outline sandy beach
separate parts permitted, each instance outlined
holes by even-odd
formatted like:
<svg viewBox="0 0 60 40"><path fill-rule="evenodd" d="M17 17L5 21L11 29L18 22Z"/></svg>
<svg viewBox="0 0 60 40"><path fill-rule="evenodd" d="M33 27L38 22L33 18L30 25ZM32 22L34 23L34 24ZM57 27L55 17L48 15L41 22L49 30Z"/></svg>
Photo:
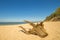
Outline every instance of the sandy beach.
<svg viewBox="0 0 60 40"><path fill-rule="evenodd" d="M29 29L33 27L28 24L24 24L12 25L0 25L0 40L60 40L60 22L44 22L44 26L48 34L48 36L44 38L42 38L38 36L30 34L30 35L25 34L19 30L23 30L17 26L24 26L22 27L26 28L27 31Z"/></svg>

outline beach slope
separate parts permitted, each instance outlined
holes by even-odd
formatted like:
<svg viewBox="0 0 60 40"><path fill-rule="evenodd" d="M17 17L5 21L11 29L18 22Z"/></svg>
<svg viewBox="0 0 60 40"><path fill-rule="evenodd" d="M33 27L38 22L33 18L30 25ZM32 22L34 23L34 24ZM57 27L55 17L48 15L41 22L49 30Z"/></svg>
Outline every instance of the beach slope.
<svg viewBox="0 0 60 40"><path fill-rule="evenodd" d="M38 37L40 36L32 35L33 34L29 35L25 34L21 31L22 29L17 26L24 26L22 27L26 28L27 31L29 29L33 27L28 24L24 24L12 25L0 25L0 40L60 40L60 22L44 22L44 26L48 34L48 36L44 38Z"/></svg>

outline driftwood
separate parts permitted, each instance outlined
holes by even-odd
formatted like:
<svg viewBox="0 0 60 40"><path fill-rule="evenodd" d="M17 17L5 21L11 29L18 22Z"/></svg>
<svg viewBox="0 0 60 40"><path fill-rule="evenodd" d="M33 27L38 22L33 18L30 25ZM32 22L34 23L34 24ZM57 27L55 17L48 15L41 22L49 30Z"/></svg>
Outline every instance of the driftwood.
<svg viewBox="0 0 60 40"><path fill-rule="evenodd" d="M32 29L28 31L24 28L22 26L18 26L24 30L23 32L26 34L32 34L37 35L43 38L47 36L48 35L45 29L44 30L44 26L43 22L41 22L38 24L39 23L35 24L34 23L29 21L24 21L30 24L33 28Z"/></svg>

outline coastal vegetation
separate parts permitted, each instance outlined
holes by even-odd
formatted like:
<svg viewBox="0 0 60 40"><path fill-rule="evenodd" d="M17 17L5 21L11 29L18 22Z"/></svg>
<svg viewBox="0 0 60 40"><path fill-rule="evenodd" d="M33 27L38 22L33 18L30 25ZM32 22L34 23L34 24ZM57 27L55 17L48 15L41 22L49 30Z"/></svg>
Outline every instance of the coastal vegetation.
<svg viewBox="0 0 60 40"><path fill-rule="evenodd" d="M56 11L51 14L52 15L47 16L45 20L43 21L60 21L60 8L57 8Z"/></svg>

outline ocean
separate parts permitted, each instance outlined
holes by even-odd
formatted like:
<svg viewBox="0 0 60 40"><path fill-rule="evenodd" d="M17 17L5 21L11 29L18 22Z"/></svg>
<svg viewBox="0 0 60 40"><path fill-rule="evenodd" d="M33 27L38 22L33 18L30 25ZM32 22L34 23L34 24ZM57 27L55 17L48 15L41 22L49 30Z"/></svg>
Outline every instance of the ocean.
<svg viewBox="0 0 60 40"><path fill-rule="evenodd" d="M25 24L27 22L0 22L0 25L10 25L21 24Z"/></svg>

